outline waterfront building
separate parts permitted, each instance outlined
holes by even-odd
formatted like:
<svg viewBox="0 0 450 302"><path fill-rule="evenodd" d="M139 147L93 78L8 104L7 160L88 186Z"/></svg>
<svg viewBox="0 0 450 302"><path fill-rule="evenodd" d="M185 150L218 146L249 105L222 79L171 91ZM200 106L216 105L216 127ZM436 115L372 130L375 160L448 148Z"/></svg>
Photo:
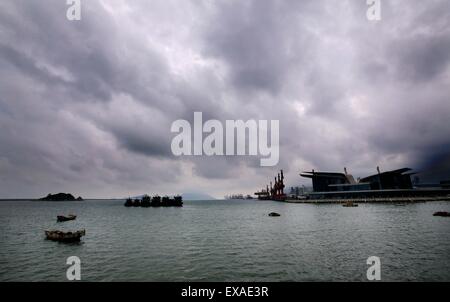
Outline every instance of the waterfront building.
<svg viewBox="0 0 450 302"><path fill-rule="evenodd" d="M312 172L304 172L300 174L303 177L312 179L313 187L313 192L328 192L351 191L371 190L370 182L362 181L355 182L353 175L347 173L347 169L344 168L345 173L325 172L317 172L312 169Z"/></svg>
<svg viewBox="0 0 450 302"><path fill-rule="evenodd" d="M378 173L367 177L360 180L370 184L370 190L378 190L401 189L411 189L413 188L411 180L411 175L416 174L409 168L404 168L396 170L381 173L379 167L376 168Z"/></svg>
<svg viewBox="0 0 450 302"><path fill-rule="evenodd" d="M442 184L441 189L414 189L411 180L411 176L415 174L410 168L405 168L383 172L377 166L377 173L373 175L359 179L356 182L352 175L347 173L347 169L344 167L344 173L328 172L318 172L313 170L310 172L302 172L299 176L312 179L313 188L313 192L308 194L309 198L318 199L369 198L413 197L418 196L442 196L450 193L449 189L445 187L445 182Z"/></svg>

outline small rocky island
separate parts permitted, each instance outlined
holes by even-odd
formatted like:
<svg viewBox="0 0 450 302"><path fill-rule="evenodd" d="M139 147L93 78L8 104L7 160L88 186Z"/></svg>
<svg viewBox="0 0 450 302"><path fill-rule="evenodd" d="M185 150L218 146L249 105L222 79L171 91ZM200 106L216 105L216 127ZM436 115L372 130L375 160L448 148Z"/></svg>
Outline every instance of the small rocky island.
<svg viewBox="0 0 450 302"><path fill-rule="evenodd" d="M49 194L45 197L38 200L45 201L82 201L84 200L80 197L76 198L71 194L67 193L59 193L55 194Z"/></svg>

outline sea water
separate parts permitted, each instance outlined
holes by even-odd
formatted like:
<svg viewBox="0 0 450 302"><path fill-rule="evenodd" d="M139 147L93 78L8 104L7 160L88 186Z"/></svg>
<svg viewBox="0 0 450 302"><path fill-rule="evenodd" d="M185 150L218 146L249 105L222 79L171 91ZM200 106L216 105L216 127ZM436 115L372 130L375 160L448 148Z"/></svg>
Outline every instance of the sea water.
<svg viewBox="0 0 450 302"><path fill-rule="evenodd" d="M81 280L86 281L366 281L367 259L373 255L381 259L381 281L450 281L450 218L432 216L435 211L450 211L450 202L417 203L405 205L383 204L361 204L356 208L345 208L337 204L317 205L280 203L271 201L237 200L185 201L183 208L125 208L122 200L89 200L81 202L0 201L0 281L66 281L67 257L78 256L81 262ZM50 229L73 230L86 229L86 235L79 244L64 244L45 240L44 231ZM57 224L56 215L75 214L79 217L74 221ZM269 212L278 212L282 217L268 217Z"/></svg>

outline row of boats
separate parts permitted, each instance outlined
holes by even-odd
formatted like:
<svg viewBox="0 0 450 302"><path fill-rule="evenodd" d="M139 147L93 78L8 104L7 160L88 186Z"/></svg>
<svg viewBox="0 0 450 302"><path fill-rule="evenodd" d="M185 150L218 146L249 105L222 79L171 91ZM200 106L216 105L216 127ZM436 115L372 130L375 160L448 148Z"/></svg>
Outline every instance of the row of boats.
<svg viewBox="0 0 450 302"><path fill-rule="evenodd" d="M170 198L166 196L161 198L161 197L157 195L152 198L148 195L144 195L141 199L134 199L134 200L130 198L127 199L124 205L126 207L145 207L143 208L150 207L182 207L183 205L182 197L180 196L175 196L174 198Z"/></svg>

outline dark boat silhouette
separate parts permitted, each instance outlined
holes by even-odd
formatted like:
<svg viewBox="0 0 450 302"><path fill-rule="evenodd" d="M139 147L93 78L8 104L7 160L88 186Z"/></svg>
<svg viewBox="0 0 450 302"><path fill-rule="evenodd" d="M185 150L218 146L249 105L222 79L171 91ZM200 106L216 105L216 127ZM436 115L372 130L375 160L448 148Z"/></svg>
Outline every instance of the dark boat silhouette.
<svg viewBox="0 0 450 302"><path fill-rule="evenodd" d="M162 198L161 206L166 207L182 207L183 205L182 198L181 196L177 196L173 198L170 198L166 196Z"/></svg>
<svg viewBox="0 0 450 302"><path fill-rule="evenodd" d="M133 207L140 207L141 205L141 201L139 199L135 199L133 202Z"/></svg>
<svg viewBox="0 0 450 302"><path fill-rule="evenodd" d="M150 196L146 195L142 198L141 207L150 207L151 205L151 200Z"/></svg>
<svg viewBox="0 0 450 302"><path fill-rule="evenodd" d="M70 215L66 216L61 215L57 216L57 222L63 222L73 220L75 220L77 216L75 215Z"/></svg>
<svg viewBox="0 0 450 302"><path fill-rule="evenodd" d="M164 196L162 199L161 205L162 207L166 207L170 206L170 200L168 196Z"/></svg>
<svg viewBox="0 0 450 302"><path fill-rule="evenodd" d="M131 198L128 198L125 203L124 206L127 207L132 207L133 206L133 202Z"/></svg>
<svg viewBox="0 0 450 302"><path fill-rule="evenodd" d="M151 202L151 206L154 207L160 207L161 205L161 197L157 195L153 197Z"/></svg>
<svg viewBox="0 0 450 302"><path fill-rule="evenodd" d="M181 196L177 195L179 196L175 196L173 200L173 203L175 207L181 207L183 206L182 197L183 196Z"/></svg>

